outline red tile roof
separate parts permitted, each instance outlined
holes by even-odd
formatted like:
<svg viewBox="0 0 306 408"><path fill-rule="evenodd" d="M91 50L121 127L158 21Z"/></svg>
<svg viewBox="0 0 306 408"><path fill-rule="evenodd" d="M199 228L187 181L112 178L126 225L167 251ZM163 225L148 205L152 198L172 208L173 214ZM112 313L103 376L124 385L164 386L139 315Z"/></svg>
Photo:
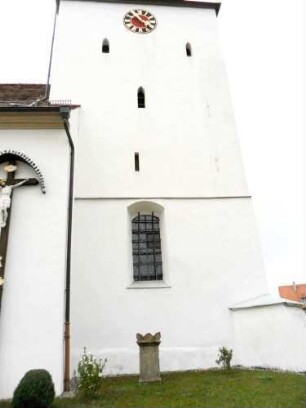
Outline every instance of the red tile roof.
<svg viewBox="0 0 306 408"><path fill-rule="evenodd" d="M306 284L295 284L293 283L292 285L284 286L279 286L279 293L282 298L288 299L300 302L302 297L306 298Z"/></svg>

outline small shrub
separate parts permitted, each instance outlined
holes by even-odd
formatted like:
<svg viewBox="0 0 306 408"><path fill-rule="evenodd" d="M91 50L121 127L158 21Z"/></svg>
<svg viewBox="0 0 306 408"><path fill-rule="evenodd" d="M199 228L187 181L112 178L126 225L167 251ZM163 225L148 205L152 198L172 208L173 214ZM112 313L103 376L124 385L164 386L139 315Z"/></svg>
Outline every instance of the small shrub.
<svg viewBox="0 0 306 408"><path fill-rule="evenodd" d="M41 369L37 369L28 371L21 380L14 392L12 403L12 408L47 408L53 401L55 396L54 385L51 376L48 371Z"/></svg>
<svg viewBox="0 0 306 408"><path fill-rule="evenodd" d="M225 347L221 347L223 348L219 348L219 353L218 358L216 361L217 364L222 364L224 369L230 370L231 368L231 361L233 353L233 351L232 349L228 349Z"/></svg>
<svg viewBox="0 0 306 408"><path fill-rule="evenodd" d="M85 347L84 352L78 364L77 372L79 376L78 390L81 397L86 400L91 400L97 398L99 389L101 385L102 376L103 370L105 366L107 360L102 361L101 359L98 359L91 354L87 352Z"/></svg>

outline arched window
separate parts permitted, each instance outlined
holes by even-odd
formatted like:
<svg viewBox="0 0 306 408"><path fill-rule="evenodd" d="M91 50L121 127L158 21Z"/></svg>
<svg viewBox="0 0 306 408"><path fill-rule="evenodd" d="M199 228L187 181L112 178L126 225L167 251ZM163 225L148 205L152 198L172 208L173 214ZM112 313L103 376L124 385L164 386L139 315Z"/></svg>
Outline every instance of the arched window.
<svg viewBox="0 0 306 408"><path fill-rule="evenodd" d="M138 90L137 96L138 100L138 108L145 108L145 93L143 88L141 86Z"/></svg>
<svg viewBox="0 0 306 408"><path fill-rule="evenodd" d="M109 53L110 48L109 45L109 41L106 39L104 39L102 45L102 53Z"/></svg>
<svg viewBox="0 0 306 408"><path fill-rule="evenodd" d="M192 55L192 49L190 43L187 43L186 46L186 55L189 57L193 56Z"/></svg>
<svg viewBox="0 0 306 408"><path fill-rule="evenodd" d="M138 215L132 219L132 237L133 259L133 275L134 281L154 281L163 279L161 245L160 232L159 217L152 212L151 214L144 214L138 213Z"/></svg>

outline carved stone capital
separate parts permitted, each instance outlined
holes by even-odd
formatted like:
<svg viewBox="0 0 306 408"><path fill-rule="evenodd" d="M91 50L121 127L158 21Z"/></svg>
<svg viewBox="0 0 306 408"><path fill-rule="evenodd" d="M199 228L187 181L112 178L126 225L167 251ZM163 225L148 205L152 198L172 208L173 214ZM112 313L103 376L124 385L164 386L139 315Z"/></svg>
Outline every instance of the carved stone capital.
<svg viewBox="0 0 306 408"><path fill-rule="evenodd" d="M138 345L141 346L153 346L153 345L157 346L160 344L161 340L161 334L162 333L158 332L154 335L150 333L143 335L139 333L136 334L137 342Z"/></svg>

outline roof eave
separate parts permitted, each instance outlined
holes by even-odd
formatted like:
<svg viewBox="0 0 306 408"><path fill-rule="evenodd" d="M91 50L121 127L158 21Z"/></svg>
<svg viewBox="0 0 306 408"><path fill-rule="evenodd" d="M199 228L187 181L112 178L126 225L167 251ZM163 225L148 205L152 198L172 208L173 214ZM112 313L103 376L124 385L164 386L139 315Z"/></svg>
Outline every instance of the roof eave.
<svg viewBox="0 0 306 408"><path fill-rule="evenodd" d="M80 107L80 105L73 105L65 106L67 105L64 105L60 106L4 106L0 107L0 115L2 111L3 112L18 112L22 113L27 112L48 112L52 113L57 112L61 113L61 112L74 109Z"/></svg>
<svg viewBox="0 0 306 408"><path fill-rule="evenodd" d="M215 2L204 2L196 1L174 0L135 0L60 0L63 1L87 1L94 2L117 3L130 4L153 5L166 6L175 7L198 8L211 9L215 10L217 16L221 6L221 1Z"/></svg>
<svg viewBox="0 0 306 408"><path fill-rule="evenodd" d="M300 303L284 302L280 302L278 303L271 303L256 305L244 306L230 307L228 308L232 311L237 311L242 310L259 308L275 306L298 307L296 308L303 309L303 305Z"/></svg>

